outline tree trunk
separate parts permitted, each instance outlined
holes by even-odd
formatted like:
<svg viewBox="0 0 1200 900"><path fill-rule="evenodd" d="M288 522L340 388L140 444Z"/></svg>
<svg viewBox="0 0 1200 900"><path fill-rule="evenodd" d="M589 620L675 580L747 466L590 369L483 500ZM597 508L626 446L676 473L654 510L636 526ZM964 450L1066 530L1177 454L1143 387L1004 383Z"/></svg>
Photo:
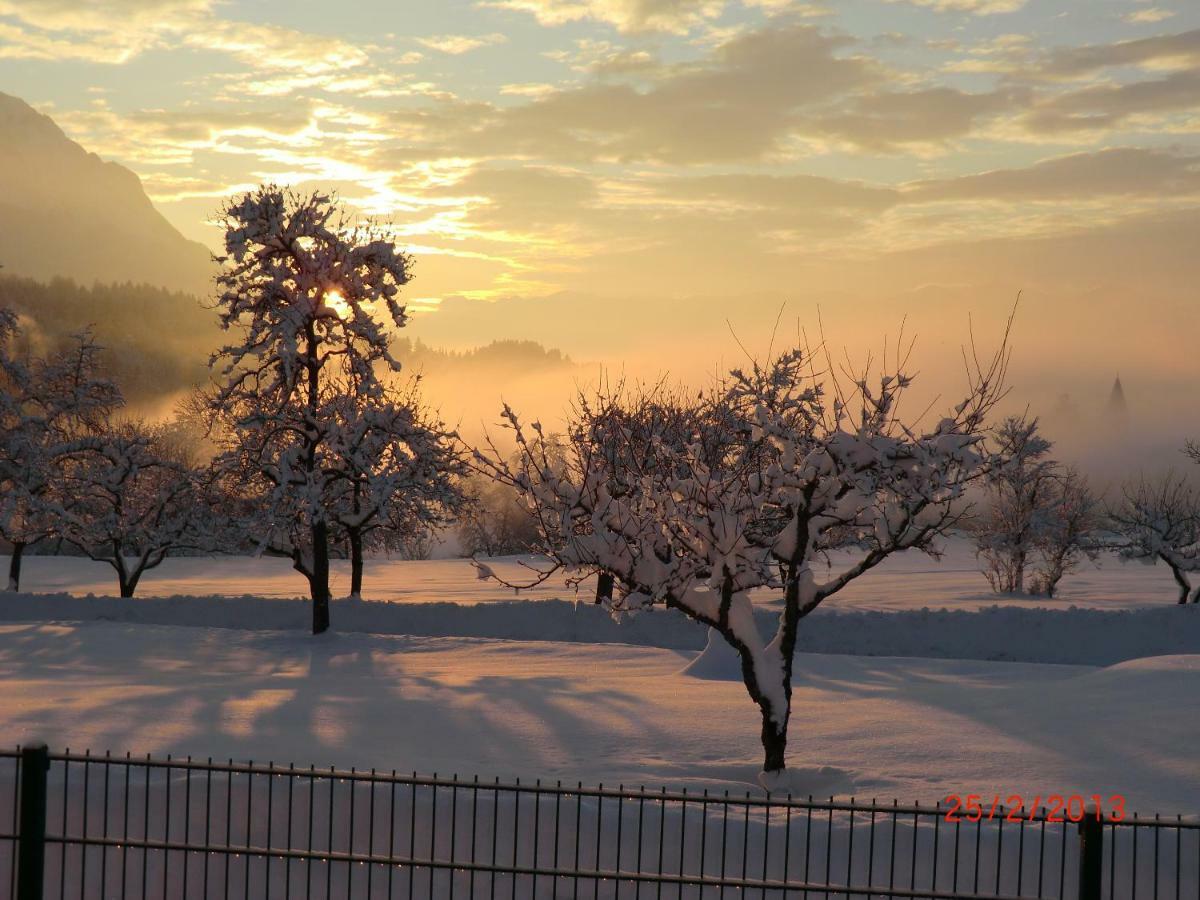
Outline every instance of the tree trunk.
<svg viewBox="0 0 1200 900"><path fill-rule="evenodd" d="M310 591L313 604L313 613L312 634L322 634L330 628L330 613L329 604L330 598L328 540L328 527L324 521L317 521L312 526L312 569L310 577Z"/></svg>
<svg viewBox="0 0 1200 900"><path fill-rule="evenodd" d="M20 579L23 553L26 546L25 542L14 542L13 544L9 570L8 590L15 592L20 590Z"/></svg>
<svg viewBox="0 0 1200 900"><path fill-rule="evenodd" d="M764 761L763 772L768 773L780 773L786 768L785 755L791 698L790 675L791 667L790 662L782 667L786 674L783 686L783 709L775 709L768 692L763 690L750 648L730 630L722 630L722 636L738 653L741 664L743 682L751 698L759 707L762 719L761 739L764 751ZM732 582L727 570L722 586L722 601L721 624L727 629L732 595ZM783 724L776 723L778 718Z"/></svg>
<svg viewBox="0 0 1200 900"><path fill-rule="evenodd" d="M761 740L764 751L763 772L772 773L783 771L786 765L786 752L787 738L786 725L782 730L777 726L768 713L764 709L762 716Z"/></svg>
<svg viewBox="0 0 1200 900"><path fill-rule="evenodd" d="M312 551L312 567L309 575L313 612L312 634L321 634L328 630L330 625L330 608L328 525L323 518L318 517L311 524ZM317 470L317 453L320 433L314 432L318 425L320 360L314 321L310 318L305 324L306 346L307 403L306 416L314 433L306 435L305 468L310 484Z"/></svg>
<svg viewBox="0 0 1200 900"><path fill-rule="evenodd" d="M1172 572L1172 574L1179 588L1178 603L1182 605L1188 603L1192 591L1191 586L1182 570L1176 566L1168 559L1164 556L1163 558Z"/></svg>
<svg viewBox="0 0 1200 900"><path fill-rule="evenodd" d="M611 602L613 597L614 583L614 577L611 573L601 571L598 576L595 600L596 605L606 602Z"/></svg>
<svg viewBox="0 0 1200 900"><path fill-rule="evenodd" d="M361 531L355 528L349 530L349 538L351 553L351 583L350 596L357 599L361 597L364 560L363 559L363 544Z"/></svg>
<svg viewBox="0 0 1200 900"><path fill-rule="evenodd" d="M118 579L119 594L121 598L132 598L141 570L131 574L128 570L120 546L114 540L113 555L109 561L117 575Z"/></svg>

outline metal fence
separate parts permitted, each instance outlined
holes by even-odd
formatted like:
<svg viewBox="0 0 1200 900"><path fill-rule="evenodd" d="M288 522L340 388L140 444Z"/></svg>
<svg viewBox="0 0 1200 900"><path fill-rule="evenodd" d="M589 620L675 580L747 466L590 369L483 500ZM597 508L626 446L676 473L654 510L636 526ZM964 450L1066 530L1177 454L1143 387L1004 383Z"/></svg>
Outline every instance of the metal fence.
<svg viewBox="0 0 1200 900"><path fill-rule="evenodd" d="M15 898L235 898L540 898L853 898L1131 898L1200 898L1200 824L1183 820L1052 821L1044 809L1018 817L948 822L945 806L862 803L779 796L514 783L366 771L50 752L38 747L0 753L0 882Z"/></svg>

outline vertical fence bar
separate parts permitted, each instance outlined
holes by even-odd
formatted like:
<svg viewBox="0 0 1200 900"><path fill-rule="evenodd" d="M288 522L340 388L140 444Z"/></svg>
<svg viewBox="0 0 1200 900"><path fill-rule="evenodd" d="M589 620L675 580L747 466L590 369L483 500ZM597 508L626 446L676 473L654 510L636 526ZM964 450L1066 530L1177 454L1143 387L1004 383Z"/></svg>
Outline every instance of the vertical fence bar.
<svg viewBox="0 0 1200 900"><path fill-rule="evenodd" d="M11 832L14 836L19 835L19 806L17 801L21 775L21 768L20 747L17 747L18 752L13 761L13 779L12 786L13 792ZM11 849L9 879L11 895L16 896L16 882L18 863L19 837L15 837Z"/></svg>
<svg viewBox="0 0 1200 900"><path fill-rule="evenodd" d="M49 767L49 753L46 743L38 743L22 748L21 761L18 861L17 900L42 900L43 895L47 809L47 774Z"/></svg>
<svg viewBox="0 0 1200 900"><path fill-rule="evenodd" d="M1079 879L1078 896L1079 900L1101 900L1103 848L1103 821L1101 812L1098 808L1094 815L1084 815L1078 826L1080 845Z"/></svg>

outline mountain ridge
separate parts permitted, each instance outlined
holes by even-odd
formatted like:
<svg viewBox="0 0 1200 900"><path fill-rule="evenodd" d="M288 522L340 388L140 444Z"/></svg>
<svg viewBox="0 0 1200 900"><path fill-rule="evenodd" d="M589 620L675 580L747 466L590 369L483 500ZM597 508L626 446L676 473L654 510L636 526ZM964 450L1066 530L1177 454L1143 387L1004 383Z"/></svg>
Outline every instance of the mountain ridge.
<svg viewBox="0 0 1200 900"><path fill-rule="evenodd" d="M0 224L0 263L8 273L46 280L63 275L84 284L95 282L136 282L199 295L207 292L215 269L209 249L184 237L155 208L136 173L119 164L99 157L68 137L51 117L40 113L20 98L0 92Z"/></svg>

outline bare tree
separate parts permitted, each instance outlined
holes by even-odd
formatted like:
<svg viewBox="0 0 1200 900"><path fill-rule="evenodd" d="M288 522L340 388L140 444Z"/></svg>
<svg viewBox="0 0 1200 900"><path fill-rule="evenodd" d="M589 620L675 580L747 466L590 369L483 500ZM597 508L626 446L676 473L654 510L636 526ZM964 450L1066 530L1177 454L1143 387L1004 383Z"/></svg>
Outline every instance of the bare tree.
<svg viewBox="0 0 1200 900"><path fill-rule="evenodd" d="M1039 434L1039 421L1011 415L990 431L988 436L989 464L987 473L982 482L987 503L985 510L973 523L973 535L977 554L983 565L982 571L994 591L1001 593L1024 593L1026 568L1045 531L1049 528L1057 480L1057 463L1048 457L1052 444Z"/></svg>
<svg viewBox="0 0 1200 900"><path fill-rule="evenodd" d="M1107 512L1110 522L1121 538L1120 552L1123 557L1152 564L1160 560L1168 566L1178 587L1178 603L1200 602L1200 592L1191 584L1191 573L1200 570L1200 496L1184 477L1172 472L1154 479L1141 478L1123 486L1121 502Z"/></svg>
<svg viewBox="0 0 1200 900"><path fill-rule="evenodd" d="M1102 521L1099 499L1092 493L1086 478L1073 467L1066 467L1056 474L1048 520L1035 539L1036 567L1031 591L1053 598L1056 594L1058 584L1065 575L1076 570L1085 560L1095 560L1103 548L1098 536Z"/></svg>
<svg viewBox="0 0 1200 900"><path fill-rule="evenodd" d="M518 494L512 487L486 477L474 476L465 482L466 502L458 520L457 535L463 551L470 556L482 555L488 557L531 552L540 546L536 520L523 505Z"/></svg>
<svg viewBox="0 0 1200 900"><path fill-rule="evenodd" d="M610 415L605 410L637 412L645 395L602 394L574 414L565 468L551 465L540 424L525 427L510 408L503 413L516 438L523 463L513 467L494 448L476 458L496 479L515 488L536 520L549 564L537 581L565 568L577 579L598 571L611 573L617 585L610 606L617 614L662 604L710 627L738 652L746 691L761 710L764 783L770 786L784 771L791 703L793 659L800 620L832 595L895 552L911 548L937 554L937 538L959 521L963 489L980 474L983 421L1001 393L1008 351L1003 348L992 360L969 367L969 384L963 401L933 427L923 431L897 417L898 401L911 382L901 358L896 370L873 379L858 375L846 389L814 370L808 354L798 349L733 373L696 406L697 427L690 442L669 441L664 423L653 426L648 441L635 425L638 416ZM780 592L783 600L775 634L765 641L758 629L748 592L761 588ZM835 546L852 552L852 561L822 580L816 574L826 551ZM497 577L480 562L481 576Z"/></svg>

